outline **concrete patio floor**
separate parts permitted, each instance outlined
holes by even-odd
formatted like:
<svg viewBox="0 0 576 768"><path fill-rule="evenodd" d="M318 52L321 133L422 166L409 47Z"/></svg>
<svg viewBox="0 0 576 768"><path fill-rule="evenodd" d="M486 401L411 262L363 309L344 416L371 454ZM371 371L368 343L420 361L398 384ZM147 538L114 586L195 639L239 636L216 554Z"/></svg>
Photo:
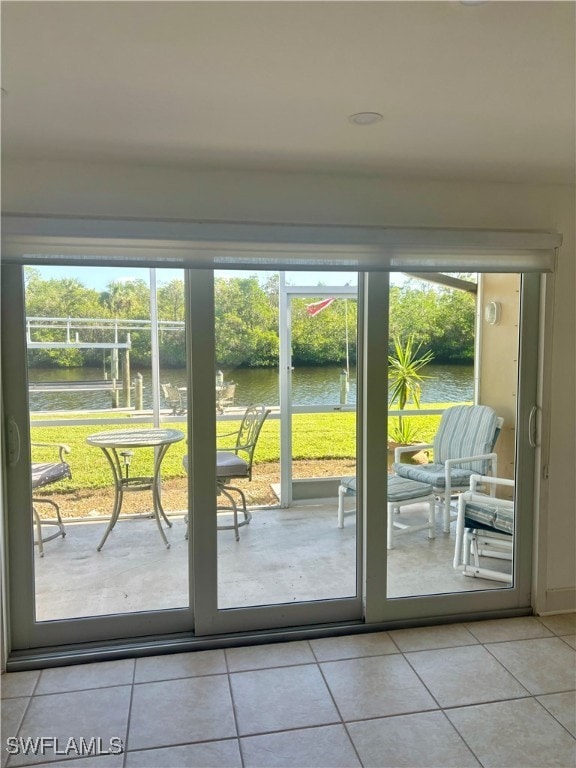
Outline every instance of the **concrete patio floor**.
<svg viewBox="0 0 576 768"><path fill-rule="evenodd" d="M38 621L183 607L188 604L188 574L186 528L183 514L172 514L173 528L166 530L171 549L164 547L154 520L146 517L120 519L100 553L95 550L108 521L100 519L66 523L66 537L46 543L44 557L35 556L36 605ZM218 599L220 608L237 607L353 596L356 590L356 525L353 517L346 517L344 529L337 529L336 499L326 499L298 503L289 509L254 510L251 524L240 528L240 541L236 542L232 530L218 531ZM452 568L454 536L442 533L439 522L436 539L430 541L425 530L396 537L394 550L388 551L388 596L393 597L502 588L499 582L464 577ZM402 511L403 522L426 520L426 505L414 505Z"/></svg>

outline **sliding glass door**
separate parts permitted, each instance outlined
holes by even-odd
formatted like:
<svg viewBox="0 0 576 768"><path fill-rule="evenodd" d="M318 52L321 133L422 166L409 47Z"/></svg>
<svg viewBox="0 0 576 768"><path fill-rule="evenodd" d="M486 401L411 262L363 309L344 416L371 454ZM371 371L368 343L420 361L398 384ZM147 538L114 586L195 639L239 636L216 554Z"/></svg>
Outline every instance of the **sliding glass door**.
<svg viewBox="0 0 576 768"><path fill-rule="evenodd" d="M300 344L301 370L325 399L295 416L281 391L279 372L281 305L279 272L247 276L198 270L184 271L99 267L67 269L56 265L39 268L5 266L3 288L11 298L3 323L4 390L10 437L15 448L8 472L10 550L14 649L182 630L197 635L237 627L254 628L361 619L357 526L339 532L335 502L340 474L356 472L356 403L345 409L339 398L349 398L349 374L342 383L341 371L350 364L350 345L356 382L357 297L355 289L322 318L306 308L315 298L297 300L301 326L295 328L291 348ZM300 483L300 500L281 504L282 486ZM332 354L334 397L324 394L327 371L321 364ZM241 467L219 468L225 450ZM290 426L289 456L282 447L287 413ZM312 368L318 338L325 345L324 357ZM247 421L262 415L266 421L254 431Z"/></svg>
<svg viewBox="0 0 576 768"><path fill-rule="evenodd" d="M221 270L212 280L212 273L189 272L188 281L191 332L188 346L195 388L192 400L193 422L202 424L192 448L200 462L191 475L192 524L198 548L193 558L203 587L196 592L195 628L199 634L362 619L358 541L355 524L346 531L338 530L336 500L341 476L356 473L357 458L356 404L346 406L349 395L350 348L354 365L353 380L356 384L357 289L329 295L317 283L319 274L262 272L251 275ZM341 285L358 281L356 273L334 275ZM213 315L213 330L204 320Z"/></svg>
<svg viewBox="0 0 576 768"><path fill-rule="evenodd" d="M394 598L508 588L514 583L512 505L515 462L519 366L520 275L430 275L426 278L392 274L390 310L390 407L388 427L388 461L390 477L402 478L390 482L389 497L414 494L390 510L391 523L388 529L388 561L387 597ZM493 527L492 553L487 544L476 553L478 534L469 534L467 526L457 527L459 497L470 488L471 473L505 479L505 483L478 482L476 508L468 508L465 516L470 524L475 516L486 541ZM504 521L501 525L492 511L481 512L482 493ZM428 483L434 496L437 521L430 518L431 507L426 495ZM456 566L451 568L457 541ZM500 509L492 497L504 500ZM489 454L488 458L476 459L472 457ZM416 483L410 492L409 481Z"/></svg>
<svg viewBox="0 0 576 768"><path fill-rule="evenodd" d="M376 625L416 619L522 608L529 606L537 365L539 275L479 274L472 289L438 278L424 284L387 271L317 273L300 269L298 276L272 270L253 273L206 269L147 268L143 257L129 267L98 257L96 267L57 267L47 258L43 268L3 265L2 367L7 443L8 546L12 649L182 633L191 640L225 633L352 622ZM406 497L410 503L389 506L399 486L390 444L433 442L445 411L453 406L486 406L503 419L487 453L497 454L497 468L485 467L515 485L497 489L521 514L513 517L505 557L493 558L480 543L481 568L509 573L509 579L467 578L454 558L461 531L456 522L459 487L446 499L438 485ZM471 362L435 360L416 370L419 398L400 402L394 372L411 347L416 358L433 349L430 329L444 332L445 349L461 348ZM47 482L35 482L33 465L48 467ZM407 466L435 459L433 447ZM60 477L49 476L53 465L67 465Z"/></svg>
<svg viewBox="0 0 576 768"><path fill-rule="evenodd" d="M164 627L177 631L191 626L188 547L186 541L187 485L181 468L187 430L185 405L179 409L166 399L158 383L171 380L177 392L186 382L183 271L165 269L159 284L151 270L106 267L74 269L53 266L44 268L3 267L4 308L10 307L3 317L3 388L14 457L8 469L9 527L12 604L18 606L12 623L16 644L47 644L81 639L122 636Z"/></svg>
<svg viewBox="0 0 576 768"><path fill-rule="evenodd" d="M459 611L476 611L526 605L530 589L530 554L532 538L534 463L536 444L536 410L537 348L532 342L538 335L539 276L484 273L476 275L428 275L428 279L392 276L390 311L391 340L388 481L388 538L386 586L387 613L391 618ZM418 317L409 334L403 332L409 317ZM436 504L431 504L427 491L432 493Z"/></svg>

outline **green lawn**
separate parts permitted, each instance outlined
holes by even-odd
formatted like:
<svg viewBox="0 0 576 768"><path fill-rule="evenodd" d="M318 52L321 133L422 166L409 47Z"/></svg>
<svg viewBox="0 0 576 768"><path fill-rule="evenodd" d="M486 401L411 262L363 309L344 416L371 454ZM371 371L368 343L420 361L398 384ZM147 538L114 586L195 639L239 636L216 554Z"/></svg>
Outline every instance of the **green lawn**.
<svg viewBox="0 0 576 768"><path fill-rule="evenodd" d="M355 413L323 413L319 414L298 414L293 417L293 459L317 459L354 458L356 454ZM102 451L86 443L86 437L99 429L95 426L74 426L68 427L31 427L31 442L63 442L69 445L71 450L68 460L72 468L73 479L62 483L61 489L110 487L110 468ZM268 419L263 427L256 452L256 462L272 462L279 461L280 423L278 419ZM187 449L186 440L171 446L166 455L162 467L162 476L166 479L185 476L181 460ZM420 442L430 442L437 429L440 416L422 416L409 417L418 429ZM139 449L134 451L130 472L132 476L149 475L151 471L152 449ZM54 460L55 454L43 449L34 449L34 461ZM218 433L230 432L239 426L239 421L217 422ZM186 422L168 425L186 432ZM427 404L427 408L442 408L449 404ZM106 424L106 430L115 428Z"/></svg>

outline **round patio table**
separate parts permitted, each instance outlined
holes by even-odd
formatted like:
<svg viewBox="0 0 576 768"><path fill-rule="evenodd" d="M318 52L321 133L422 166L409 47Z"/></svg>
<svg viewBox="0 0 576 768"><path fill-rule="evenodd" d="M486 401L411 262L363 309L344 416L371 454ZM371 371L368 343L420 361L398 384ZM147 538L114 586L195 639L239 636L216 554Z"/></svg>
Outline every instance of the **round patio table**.
<svg viewBox="0 0 576 768"><path fill-rule="evenodd" d="M153 514L166 547L170 547L162 526L162 518L169 527L173 526L166 515L162 506L160 492L161 477L160 473L162 461L170 445L184 439L184 433L175 429L135 429L115 430L96 433L85 438L88 444L100 448L104 453L112 470L115 492L115 496L112 516L97 550L101 550L109 534L114 527L120 515L124 492L151 490L153 499ZM122 473L122 464L120 457L124 455L130 456L132 448L156 448L153 473L150 477L124 477Z"/></svg>

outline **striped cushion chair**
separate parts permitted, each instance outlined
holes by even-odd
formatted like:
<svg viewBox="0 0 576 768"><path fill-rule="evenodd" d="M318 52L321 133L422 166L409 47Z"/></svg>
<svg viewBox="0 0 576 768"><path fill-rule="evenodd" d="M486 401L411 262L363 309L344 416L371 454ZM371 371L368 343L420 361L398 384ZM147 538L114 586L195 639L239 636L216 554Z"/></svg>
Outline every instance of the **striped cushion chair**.
<svg viewBox="0 0 576 768"><path fill-rule="evenodd" d="M474 474L470 480L470 489L462 494L459 499L454 560L454 568L461 570L464 575L468 576L502 581L511 585L513 581L511 566L498 568L493 564L503 560L510 564L513 554L514 517L514 501L498 498L478 492L477 488L487 486L494 492L498 486L514 488L514 481L506 479L482 476ZM492 558L489 568L485 561L480 560L481 557Z"/></svg>
<svg viewBox="0 0 576 768"><path fill-rule="evenodd" d="M447 534L450 529L450 502L453 494L468 489L471 475L475 474L496 476L497 472L497 455L493 450L503 422L490 407L481 405L473 406L453 406L443 413L433 444L410 445L396 448L393 469L396 475L432 485L436 494L441 500L444 511L443 528ZM402 463L401 459L402 453L409 451L419 451L433 449L433 462L416 465Z"/></svg>

